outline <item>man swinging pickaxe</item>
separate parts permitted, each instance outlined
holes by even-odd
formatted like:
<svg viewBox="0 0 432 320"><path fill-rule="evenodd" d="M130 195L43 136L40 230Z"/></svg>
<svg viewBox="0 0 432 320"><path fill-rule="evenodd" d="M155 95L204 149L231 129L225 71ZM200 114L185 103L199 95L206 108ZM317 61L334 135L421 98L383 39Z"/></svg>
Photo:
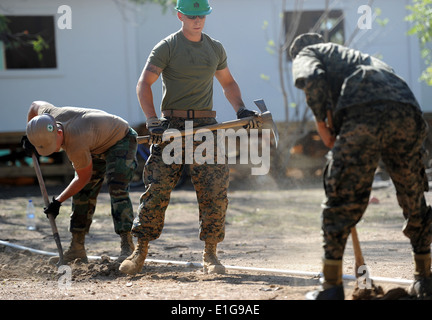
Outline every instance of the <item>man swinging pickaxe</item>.
<svg viewBox="0 0 432 320"><path fill-rule="evenodd" d="M241 127L246 126L254 116L243 118L241 119L228 121L216 124L194 128L193 130L185 130L181 131L175 130L169 130L169 129L164 132L163 136L169 136L173 138L182 137L186 135L195 134L198 130L207 129L211 131L216 131L219 129L225 129ZM271 112L267 108L265 102L261 99L259 100L255 100L254 102L257 106L261 112L259 116L262 122L262 128L267 128L271 129L274 139L275 145L277 148L279 137L277 127L273 120ZM140 144L144 143L148 143L150 136L139 136L137 139Z"/></svg>

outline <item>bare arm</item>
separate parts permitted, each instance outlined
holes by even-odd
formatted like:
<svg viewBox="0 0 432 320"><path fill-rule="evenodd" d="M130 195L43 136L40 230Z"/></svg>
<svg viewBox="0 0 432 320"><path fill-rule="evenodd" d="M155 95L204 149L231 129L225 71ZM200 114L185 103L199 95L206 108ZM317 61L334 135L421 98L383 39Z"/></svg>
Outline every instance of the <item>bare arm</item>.
<svg viewBox="0 0 432 320"><path fill-rule="evenodd" d="M156 82L160 75L162 71L162 69L155 66L151 64L147 63L142 72L137 84L136 90L138 99L141 107L147 119L158 116L156 114L153 100L153 96L151 86Z"/></svg>
<svg viewBox="0 0 432 320"><path fill-rule="evenodd" d="M38 115L38 112L40 105L38 101L34 101L30 106L28 111L27 118L27 122L28 122L33 118Z"/></svg>
<svg viewBox="0 0 432 320"><path fill-rule="evenodd" d="M92 175L92 171L93 167L91 161L90 164L84 168L75 170L77 174L67 187L63 191L56 199L58 202L63 202L77 193L90 181ZM29 109L27 117L29 122L33 118L38 115L38 112L41 102L35 100L31 105Z"/></svg>
<svg viewBox="0 0 432 320"><path fill-rule="evenodd" d="M77 173L73 179L70 183L56 199L57 201L62 202L63 202L77 193L84 188L85 185L90 181L92 174L92 162L90 162L90 163L87 167L80 169L76 170L76 174Z"/></svg>
<svg viewBox="0 0 432 320"><path fill-rule="evenodd" d="M326 122L322 121L316 121L316 124L317 130L324 144L329 148L333 148L336 138L332 133Z"/></svg>
<svg viewBox="0 0 432 320"><path fill-rule="evenodd" d="M233 77L228 67L221 70L216 71L215 76L223 88L224 94L227 99L233 107L236 113L240 108L245 106L241 96L241 92L239 87L237 83Z"/></svg>

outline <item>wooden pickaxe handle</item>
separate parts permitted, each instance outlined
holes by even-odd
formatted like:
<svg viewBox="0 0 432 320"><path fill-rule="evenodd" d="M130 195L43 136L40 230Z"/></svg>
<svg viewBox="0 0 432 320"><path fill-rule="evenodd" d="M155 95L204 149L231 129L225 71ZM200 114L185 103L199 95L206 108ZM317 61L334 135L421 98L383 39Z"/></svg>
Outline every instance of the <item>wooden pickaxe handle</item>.
<svg viewBox="0 0 432 320"><path fill-rule="evenodd" d="M195 128L192 130L185 131L185 130L180 131L178 130L166 130L164 133L165 136L170 136L174 138L179 137L183 137L187 135L194 134L199 130L208 129L206 130L215 131L221 129L226 129L240 127L247 125L255 117L253 116L240 119L228 121L211 125L203 126ZM273 121L272 116L270 112L265 112L260 115L264 123L270 120ZM149 135L145 136L137 136L137 140L139 144L148 143L150 136Z"/></svg>
<svg viewBox="0 0 432 320"><path fill-rule="evenodd" d="M351 236L354 254L355 260L355 272L356 276L358 274L358 270L360 266L365 265L365 261L362 252L360 245L360 243L357 232L356 227L352 227L351 230Z"/></svg>
<svg viewBox="0 0 432 320"><path fill-rule="evenodd" d="M39 184L42 195L44 200L45 206L46 207L48 207L49 203L49 199L48 195L42 175L42 174L37 157L36 156L33 152L32 157L33 163ZM63 251L61 243L55 220L55 217L51 214L47 214L51 227L53 234L54 239L59 253L59 261L57 265L59 266L63 264Z"/></svg>

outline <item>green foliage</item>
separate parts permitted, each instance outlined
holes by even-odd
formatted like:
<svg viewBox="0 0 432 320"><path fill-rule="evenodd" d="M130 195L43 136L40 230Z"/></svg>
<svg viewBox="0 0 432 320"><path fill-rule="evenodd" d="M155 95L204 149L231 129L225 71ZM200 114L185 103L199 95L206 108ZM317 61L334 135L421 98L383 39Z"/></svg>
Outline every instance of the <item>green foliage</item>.
<svg viewBox="0 0 432 320"><path fill-rule="evenodd" d="M9 21L5 16L0 14L0 41L5 45L9 44L8 43L8 36L10 33L10 31L8 25Z"/></svg>
<svg viewBox="0 0 432 320"><path fill-rule="evenodd" d="M4 43L5 48L10 49L18 49L22 46L32 46L39 60L42 61L43 57L43 51L49 48L48 44L43 37L37 34L30 34L27 30L17 33L12 33L8 26L9 20L4 15L0 15L0 41Z"/></svg>
<svg viewBox="0 0 432 320"><path fill-rule="evenodd" d="M9 31L8 24L8 20L4 15L0 15L0 33Z"/></svg>
<svg viewBox="0 0 432 320"><path fill-rule="evenodd" d="M430 86L432 86L432 51L431 47L432 33L432 0L413 0L413 5L407 6L407 8L412 12L406 18L406 20L412 22L412 26L408 33L410 35L416 35L420 41L421 49L421 55L424 60L426 64L426 68L423 72L420 78L421 80L426 82Z"/></svg>
<svg viewBox="0 0 432 320"><path fill-rule="evenodd" d="M385 27L389 22L389 18L383 18L385 19L378 18L381 16L382 12L383 11L379 8L375 8L376 20L376 24L377 22L380 26Z"/></svg>
<svg viewBox="0 0 432 320"><path fill-rule="evenodd" d="M41 62L43 58L43 50L48 49L49 47L49 46L43 38L39 35L37 35L35 40L31 40L30 42L33 47L33 49L36 53L38 57L38 58Z"/></svg>
<svg viewBox="0 0 432 320"><path fill-rule="evenodd" d="M260 74L260 78L265 81L269 81L270 80L270 76L269 76L265 74Z"/></svg>

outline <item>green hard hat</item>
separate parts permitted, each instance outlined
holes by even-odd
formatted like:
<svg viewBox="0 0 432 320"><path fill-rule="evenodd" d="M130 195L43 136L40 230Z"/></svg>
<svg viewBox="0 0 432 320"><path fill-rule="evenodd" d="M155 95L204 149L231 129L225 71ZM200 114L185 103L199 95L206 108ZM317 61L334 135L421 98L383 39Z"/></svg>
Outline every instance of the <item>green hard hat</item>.
<svg viewBox="0 0 432 320"><path fill-rule="evenodd" d="M209 4L208 0L177 0L177 6L174 8L181 13L187 15L207 15L211 13L212 9Z"/></svg>

